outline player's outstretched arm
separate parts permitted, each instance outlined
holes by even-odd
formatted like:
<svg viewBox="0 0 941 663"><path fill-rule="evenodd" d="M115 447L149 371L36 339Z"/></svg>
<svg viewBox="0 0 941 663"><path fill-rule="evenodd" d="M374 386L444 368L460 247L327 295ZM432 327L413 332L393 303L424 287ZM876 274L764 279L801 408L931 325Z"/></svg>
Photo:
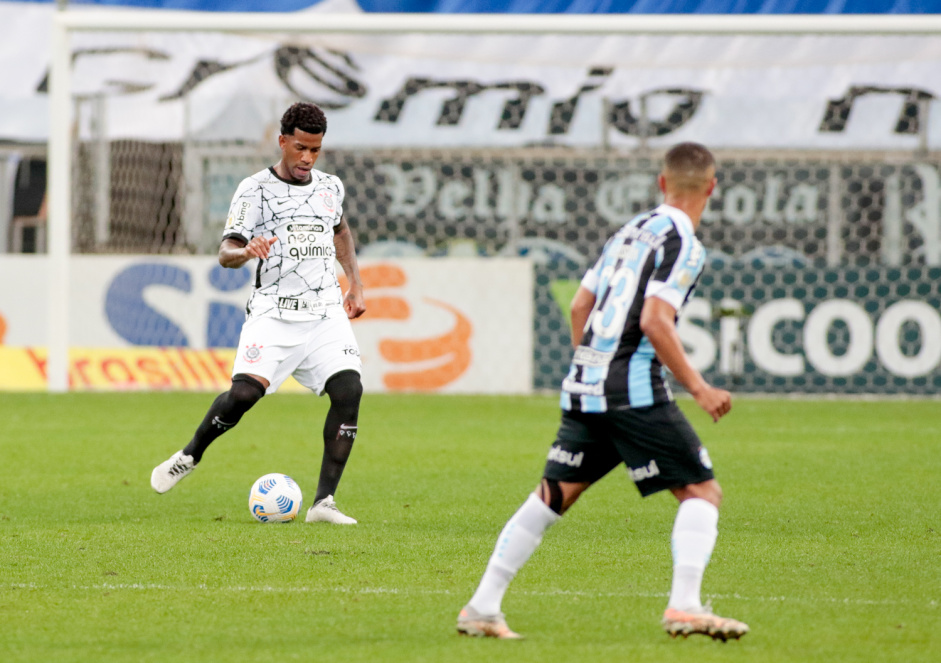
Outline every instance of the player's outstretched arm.
<svg viewBox="0 0 941 663"><path fill-rule="evenodd" d="M349 319L359 318L366 310L364 299L363 286L358 266L353 237L347 222L344 216L334 231L334 244L336 251L336 256L348 280L350 287L344 298L343 305Z"/></svg>
<svg viewBox="0 0 941 663"><path fill-rule="evenodd" d="M647 297L641 313L640 326L644 334L651 342L660 360L695 399L698 405L716 421L729 412L731 408L731 394L727 391L713 387L707 383L700 373L690 362L676 328L676 310L667 302L657 297Z"/></svg>
<svg viewBox="0 0 941 663"><path fill-rule="evenodd" d="M277 241L277 237L268 238L254 237L247 244L237 239L231 238L224 239L221 243L218 256L219 262L224 268L239 268L253 258L268 259L270 252L270 247Z"/></svg>

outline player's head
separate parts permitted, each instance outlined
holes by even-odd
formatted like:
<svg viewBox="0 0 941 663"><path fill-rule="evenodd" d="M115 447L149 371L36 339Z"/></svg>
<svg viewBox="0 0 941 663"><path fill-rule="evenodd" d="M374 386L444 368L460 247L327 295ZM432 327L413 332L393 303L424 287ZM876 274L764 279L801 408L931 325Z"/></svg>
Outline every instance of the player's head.
<svg viewBox="0 0 941 663"><path fill-rule="evenodd" d="M714 157L706 147L700 144L691 142L684 142L674 146L666 154L661 175L661 187L664 193L668 195L672 194L685 196L690 195L710 195L714 187L716 165Z"/></svg>
<svg viewBox="0 0 941 663"><path fill-rule="evenodd" d="M327 119L322 109L315 104L307 102L299 102L292 105L286 110L281 119L281 134L287 136L294 135L297 129L312 134L325 134L327 129Z"/></svg>
<svg viewBox="0 0 941 663"><path fill-rule="evenodd" d="M283 178L293 182L302 183L309 181L311 170L320 154L323 139L327 125L325 114L316 104L301 102L292 105L282 116L279 143L282 153L282 159L275 167L275 171Z"/></svg>

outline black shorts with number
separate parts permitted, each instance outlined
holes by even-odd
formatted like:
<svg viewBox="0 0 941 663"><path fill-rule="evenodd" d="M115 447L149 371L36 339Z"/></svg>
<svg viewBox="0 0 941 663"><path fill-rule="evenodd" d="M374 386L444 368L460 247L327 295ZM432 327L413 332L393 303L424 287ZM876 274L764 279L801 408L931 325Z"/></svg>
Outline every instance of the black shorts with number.
<svg viewBox="0 0 941 663"><path fill-rule="evenodd" d="M594 483L622 462L641 494L647 496L660 491L714 479L711 462L697 435L674 401L649 407L590 413L564 411L556 440L548 454L544 476L555 481Z"/></svg>

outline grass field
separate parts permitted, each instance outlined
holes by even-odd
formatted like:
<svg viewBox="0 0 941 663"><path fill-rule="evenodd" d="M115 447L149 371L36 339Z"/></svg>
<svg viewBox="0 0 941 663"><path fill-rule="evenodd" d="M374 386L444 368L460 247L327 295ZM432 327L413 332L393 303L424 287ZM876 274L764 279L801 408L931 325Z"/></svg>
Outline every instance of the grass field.
<svg viewBox="0 0 941 663"><path fill-rule="evenodd" d="M256 524L248 513L247 492L254 479L267 472L289 472L312 498L321 453L320 430L327 400L285 395L266 398L231 432L214 444L195 473L165 496L149 489L150 470L186 442L214 396L205 394L38 395L0 394L2 469L0 473L0 661L21 661L498 661L806 662L941 661L941 480L941 404L935 401L849 402L738 399L731 415L715 426L688 401L681 402L706 443L725 491L719 540L703 586L718 612L748 621L753 631L742 640L725 644L701 638L672 640L659 629L671 572L669 537L676 505L668 494L642 500L620 469L591 489L546 538L511 586L504 605L510 626L527 636L521 643L461 638L454 631L455 616L475 588L500 528L536 484L558 420L556 398L365 396L359 438L337 498L341 508L361 521L356 527Z"/></svg>

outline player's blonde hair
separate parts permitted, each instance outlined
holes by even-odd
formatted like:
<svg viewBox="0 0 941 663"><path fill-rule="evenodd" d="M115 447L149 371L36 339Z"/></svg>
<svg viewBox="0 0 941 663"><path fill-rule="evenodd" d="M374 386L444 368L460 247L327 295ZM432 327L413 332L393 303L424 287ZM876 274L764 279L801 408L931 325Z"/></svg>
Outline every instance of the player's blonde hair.
<svg viewBox="0 0 941 663"><path fill-rule="evenodd" d="M679 193L705 193L711 183L715 173L716 164L712 153L703 145L692 142L685 142L676 145L669 150L664 159L664 164L662 172L668 188Z"/></svg>

